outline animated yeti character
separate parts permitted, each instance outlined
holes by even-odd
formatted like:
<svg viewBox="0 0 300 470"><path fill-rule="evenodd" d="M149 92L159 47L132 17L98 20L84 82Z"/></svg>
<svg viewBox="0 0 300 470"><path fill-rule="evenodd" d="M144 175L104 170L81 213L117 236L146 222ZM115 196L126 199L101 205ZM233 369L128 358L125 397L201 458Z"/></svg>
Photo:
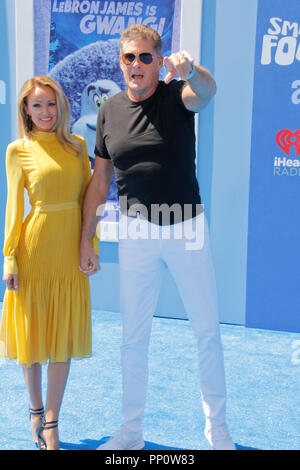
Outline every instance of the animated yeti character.
<svg viewBox="0 0 300 470"><path fill-rule="evenodd" d="M98 112L101 105L103 103L112 96L121 91L120 87L112 80L103 79L89 84L83 89L81 100L81 116L74 124L72 128L72 132L80 135L86 139L88 151L92 169L94 166L94 153L96 134L96 125Z"/></svg>
<svg viewBox="0 0 300 470"><path fill-rule="evenodd" d="M98 41L82 48L67 56L56 64L48 74L60 83L70 103L71 111L71 126L72 132L83 136L86 140L92 169L94 165L95 127L99 105L107 99L121 90L127 88L120 68L119 59L119 40L114 39L110 39L106 41ZM117 187L114 174L113 176L109 193L108 200L118 201Z"/></svg>

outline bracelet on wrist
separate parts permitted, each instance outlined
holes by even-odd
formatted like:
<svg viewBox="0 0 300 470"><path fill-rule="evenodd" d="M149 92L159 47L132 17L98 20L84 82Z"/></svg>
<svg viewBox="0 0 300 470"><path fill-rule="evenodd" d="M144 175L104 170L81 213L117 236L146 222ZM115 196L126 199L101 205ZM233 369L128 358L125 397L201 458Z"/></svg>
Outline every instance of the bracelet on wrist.
<svg viewBox="0 0 300 470"><path fill-rule="evenodd" d="M188 81L193 78L193 77L195 73L195 65L193 61L192 65L192 69L189 76L184 80Z"/></svg>

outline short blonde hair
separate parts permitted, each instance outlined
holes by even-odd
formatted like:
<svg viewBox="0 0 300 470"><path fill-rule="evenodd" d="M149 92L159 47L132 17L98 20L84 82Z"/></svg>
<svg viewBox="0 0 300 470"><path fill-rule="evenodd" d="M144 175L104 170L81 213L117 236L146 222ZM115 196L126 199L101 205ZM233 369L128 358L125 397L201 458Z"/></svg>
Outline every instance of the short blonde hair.
<svg viewBox="0 0 300 470"><path fill-rule="evenodd" d="M57 110L57 119L51 131L56 133L58 139L64 148L66 149L70 147L78 154L82 154L82 147L80 142L70 134L70 108L68 100L59 84L55 80L48 76L39 75L41 76L36 76L29 79L25 82L20 92L18 102L18 134L21 139L25 137L29 138L34 134L34 130L28 129L28 118L26 110L27 99L30 94L36 87L47 86L51 88L55 94Z"/></svg>
<svg viewBox="0 0 300 470"><path fill-rule="evenodd" d="M121 55L124 51L123 48L125 42L132 40L138 39L151 40L153 44L153 47L157 55L157 56L161 56L162 44L160 35L153 29L145 25L140 24L136 24L129 27L124 30L121 36L120 45L120 49Z"/></svg>

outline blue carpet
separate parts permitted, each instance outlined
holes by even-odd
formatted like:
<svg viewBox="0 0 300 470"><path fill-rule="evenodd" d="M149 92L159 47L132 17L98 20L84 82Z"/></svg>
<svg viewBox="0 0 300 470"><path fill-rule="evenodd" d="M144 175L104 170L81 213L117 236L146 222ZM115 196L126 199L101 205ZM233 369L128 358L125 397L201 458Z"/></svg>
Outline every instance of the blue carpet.
<svg viewBox="0 0 300 470"><path fill-rule="evenodd" d="M234 441L240 450L300 450L300 444L300 352L300 334L249 329L240 326L220 325L224 349L228 395L227 415L229 427ZM204 419L200 397L197 364L196 342L188 322L184 320L176 320L154 317L150 356L150 381L144 423L145 450L193 449L210 449L203 434ZM119 349L121 338L121 326L120 315L115 313L93 311L93 358L73 362L60 416L60 434L61 448L67 450L94 450L117 430L121 422L120 406L121 400L121 380L119 358ZM20 367L14 361L0 360L0 449L18 450L34 449L28 417L28 398ZM43 367L43 379L46 384L46 367Z"/></svg>

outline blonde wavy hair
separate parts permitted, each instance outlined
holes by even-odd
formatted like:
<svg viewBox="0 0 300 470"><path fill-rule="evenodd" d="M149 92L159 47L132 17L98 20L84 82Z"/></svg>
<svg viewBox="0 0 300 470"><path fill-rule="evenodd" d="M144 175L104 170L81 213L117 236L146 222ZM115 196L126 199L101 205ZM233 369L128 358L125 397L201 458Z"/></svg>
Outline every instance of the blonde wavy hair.
<svg viewBox="0 0 300 470"><path fill-rule="evenodd" d="M59 84L50 77L41 75L42 76L36 76L29 79L25 82L20 92L18 102L18 132L19 138L31 138L34 134L34 129L30 130L28 128L28 118L26 110L27 99L30 94L36 87L47 86L51 88L55 94L57 110L57 119L51 131L56 133L58 140L67 151L74 150L77 155L82 153L82 147L81 142L70 133L70 108L68 100Z"/></svg>

